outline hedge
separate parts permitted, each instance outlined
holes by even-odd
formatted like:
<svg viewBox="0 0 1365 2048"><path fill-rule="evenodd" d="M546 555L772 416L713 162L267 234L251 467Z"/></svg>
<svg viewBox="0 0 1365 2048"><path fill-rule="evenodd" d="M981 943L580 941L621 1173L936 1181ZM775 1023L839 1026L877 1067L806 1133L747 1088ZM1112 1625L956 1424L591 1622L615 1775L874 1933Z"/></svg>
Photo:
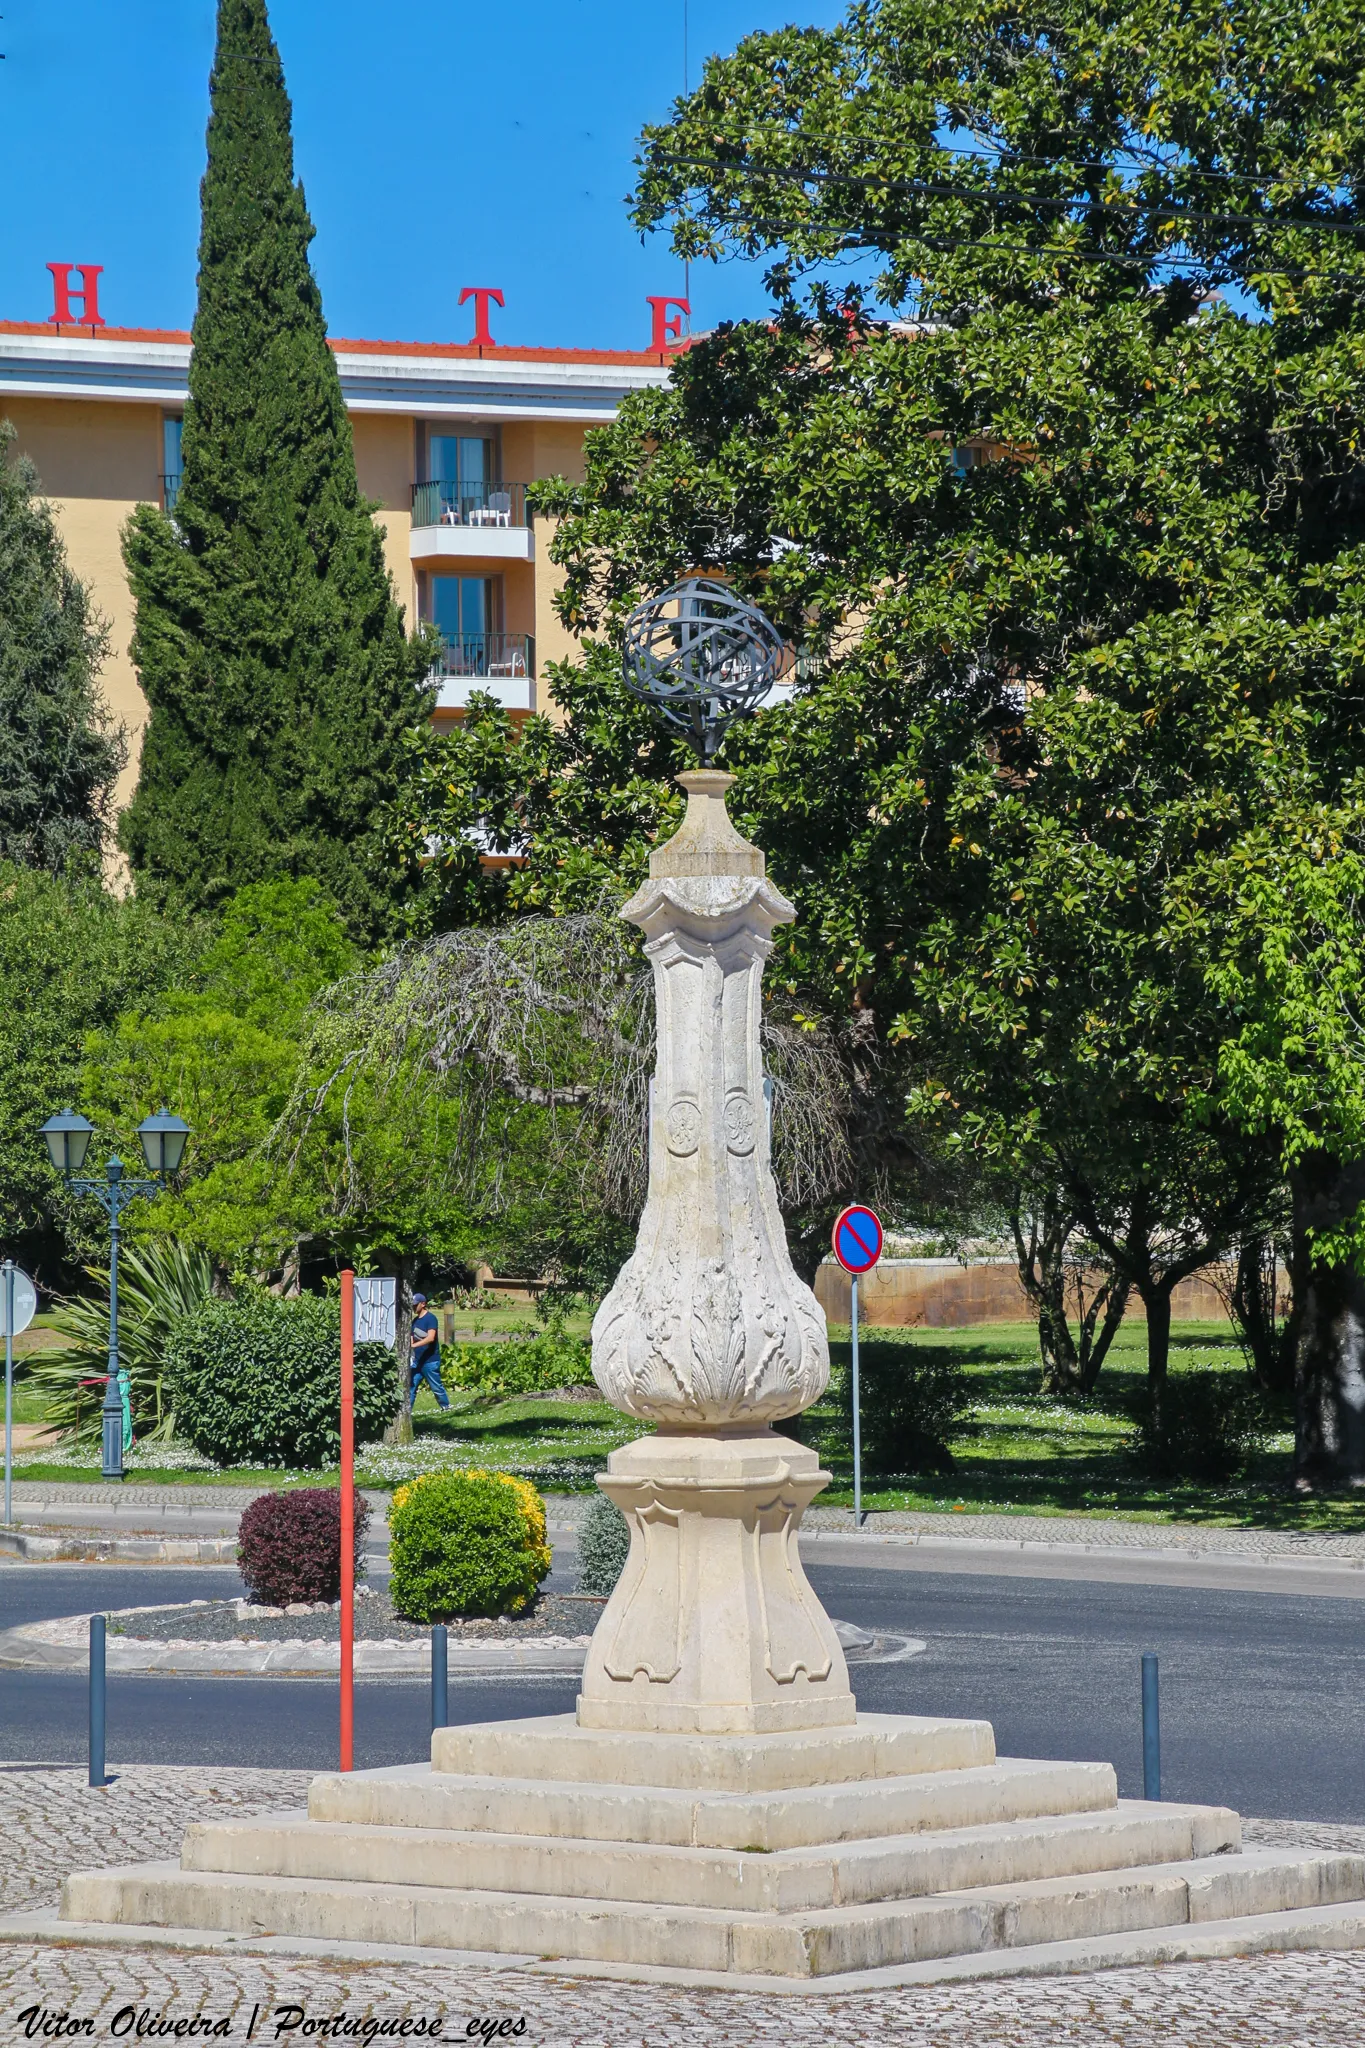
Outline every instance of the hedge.
<svg viewBox="0 0 1365 2048"><path fill-rule="evenodd" d="M510 1396L548 1391L563 1387L593 1384L588 1341L547 1332L529 1339L489 1343L467 1342L449 1348L443 1358L443 1374L448 1384L480 1394Z"/></svg>
<svg viewBox="0 0 1365 2048"><path fill-rule="evenodd" d="M179 1434L221 1465L317 1469L337 1463L340 1451L340 1310L338 1302L313 1296L286 1299L260 1293L239 1301L211 1301L181 1320L171 1335L166 1362ZM357 1445L380 1439L399 1408L396 1356L386 1346L366 1342L355 1349L355 1432Z"/></svg>
<svg viewBox="0 0 1365 2048"><path fill-rule="evenodd" d="M578 1534L578 1590L595 1595L610 1595L619 1579L630 1549L630 1529L625 1517L613 1501L600 1491L588 1503Z"/></svg>

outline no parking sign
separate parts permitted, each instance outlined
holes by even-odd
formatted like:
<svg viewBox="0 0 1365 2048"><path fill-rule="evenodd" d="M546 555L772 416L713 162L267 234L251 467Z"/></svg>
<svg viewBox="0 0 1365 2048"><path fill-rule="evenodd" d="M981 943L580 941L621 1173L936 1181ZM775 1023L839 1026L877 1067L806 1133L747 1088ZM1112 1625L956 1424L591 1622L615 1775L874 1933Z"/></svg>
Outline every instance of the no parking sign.
<svg viewBox="0 0 1365 2048"><path fill-rule="evenodd" d="M871 1209L861 1205L850 1205L840 1213L833 1227L832 1240L835 1257L845 1270L855 1276L870 1271L880 1257L884 1241L883 1229L879 1218Z"/></svg>

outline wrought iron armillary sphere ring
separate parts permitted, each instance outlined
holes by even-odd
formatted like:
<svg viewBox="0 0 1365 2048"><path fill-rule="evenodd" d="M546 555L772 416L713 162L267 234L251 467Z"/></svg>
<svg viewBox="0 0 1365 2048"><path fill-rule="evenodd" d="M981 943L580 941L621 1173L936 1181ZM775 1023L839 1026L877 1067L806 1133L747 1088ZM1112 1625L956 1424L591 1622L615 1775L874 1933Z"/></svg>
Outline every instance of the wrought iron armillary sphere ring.
<svg viewBox="0 0 1365 2048"><path fill-rule="evenodd" d="M624 678L630 690L686 732L703 764L712 757L729 723L756 710L777 679L787 654L778 632L762 612L724 584L709 579L690 578L642 603L628 618L624 639Z"/></svg>

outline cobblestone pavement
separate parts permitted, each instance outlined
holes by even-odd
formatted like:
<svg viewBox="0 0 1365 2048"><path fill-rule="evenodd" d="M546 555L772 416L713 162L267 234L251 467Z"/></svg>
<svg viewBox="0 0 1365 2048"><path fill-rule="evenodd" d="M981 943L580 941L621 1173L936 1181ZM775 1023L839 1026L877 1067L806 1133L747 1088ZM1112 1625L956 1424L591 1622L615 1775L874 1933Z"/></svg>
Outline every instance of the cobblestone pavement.
<svg viewBox="0 0 1365 2048"><path fill-rule="evenodd" d="M1223 1555L1254 1561L1269 1559L1327 1559L1359 1567L1365 1566L1365 1533L1295 1532L1126 1521L1097 1517L1020 1515L990 1512L958 1514L875 1511L865 1516L865 1529L871 1536L928 1537L1024 1546L1041 1544L1104 1550L1156 1550L1191 1556ZM852 1510L815 1506L803 1516L802 1529L824 1534L853 1533Z"/></svg>
<svg viewBox="0 0 1365 2048"><path fill-rule="evenodd" d="M58 1904L63 1875L72 1870L177 1856L185 1825L190 1819L304 1807L312 1771L151 1766L121 1768L110 1786L100 1791L88 1785L84 1768L4 1763L0 1770L0 1910L10 1912Z"/></svg>
<svg viewBox="0 0 1365 2048"><path fill-rule="evenodd" d="M1360 2048L1365 1955L1289 1956L1105 1972L1090 1976L801 1998L567 1980L458 1966L317 1963L269 1957L7 1944L0 1948L0 2042L22 2041L30 2007L92 2021L93 2038L109 2039L120 2014L122 2038L133 2038L138 2012L171 2023L197 2016L230 2023L223 2038L261 2043L306 2039L294 2006L314 2023L345 2015L354 2042L365 2019L441 2021L439 2040L474 2039L481 2020L534 2048L753 2048L754 2043L838 2042L840 2048L879 2048L888 2041L914 2048L1260 2048Z"/></svg>
<svg viewBox="0 0 1365 2048"><path fill-rule="evenodd" d="M876 2048L888 2041L914 2048L1352 2048L1362 2041L1365 1953L1292 1955L1102 1972L1087 1976L824 1996L812 1999L564 1980L500 1968L320 1962L271 1957L39 1944L0 1942L0 2044L63 2036L29 2011L91 2020L93 2039L137 2038L137 2019L228 2021L227 2038L258 2043L323 2037L278 2008L301 2007L308 2020L441 2020L440 2040L478 2039L470 2023L525 2023L516 2038L535 2048L753 2048L753 2044L835 2040L844 2048ZM66 1869L173 1855L187 1818L302 1806L310 1772L130 1767L104 1792L88 1788L80 1771L61 1767L0 1765L0 1904L7 1910L54 1904ZM1365 1829L1257 1820L1247 1824L1248 1839L1359 1848Z"/></svg>

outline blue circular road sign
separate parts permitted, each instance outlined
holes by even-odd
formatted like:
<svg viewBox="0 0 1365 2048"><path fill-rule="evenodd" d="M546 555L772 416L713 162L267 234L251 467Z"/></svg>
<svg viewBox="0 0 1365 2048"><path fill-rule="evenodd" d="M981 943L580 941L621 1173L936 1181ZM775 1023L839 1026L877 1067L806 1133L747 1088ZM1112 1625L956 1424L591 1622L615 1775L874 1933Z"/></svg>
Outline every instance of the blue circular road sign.
<svg viewBox="0 0 1365 2048"><path fill-rule="evenodd" d="M883 1231L881 1223L875 1212L861 1205L851 1205L843 1210L835 1221L832 1234L832 1241L835 1257L844 1269L853 1274L864 1274L877 1263L883 1248Z"/></svg>

